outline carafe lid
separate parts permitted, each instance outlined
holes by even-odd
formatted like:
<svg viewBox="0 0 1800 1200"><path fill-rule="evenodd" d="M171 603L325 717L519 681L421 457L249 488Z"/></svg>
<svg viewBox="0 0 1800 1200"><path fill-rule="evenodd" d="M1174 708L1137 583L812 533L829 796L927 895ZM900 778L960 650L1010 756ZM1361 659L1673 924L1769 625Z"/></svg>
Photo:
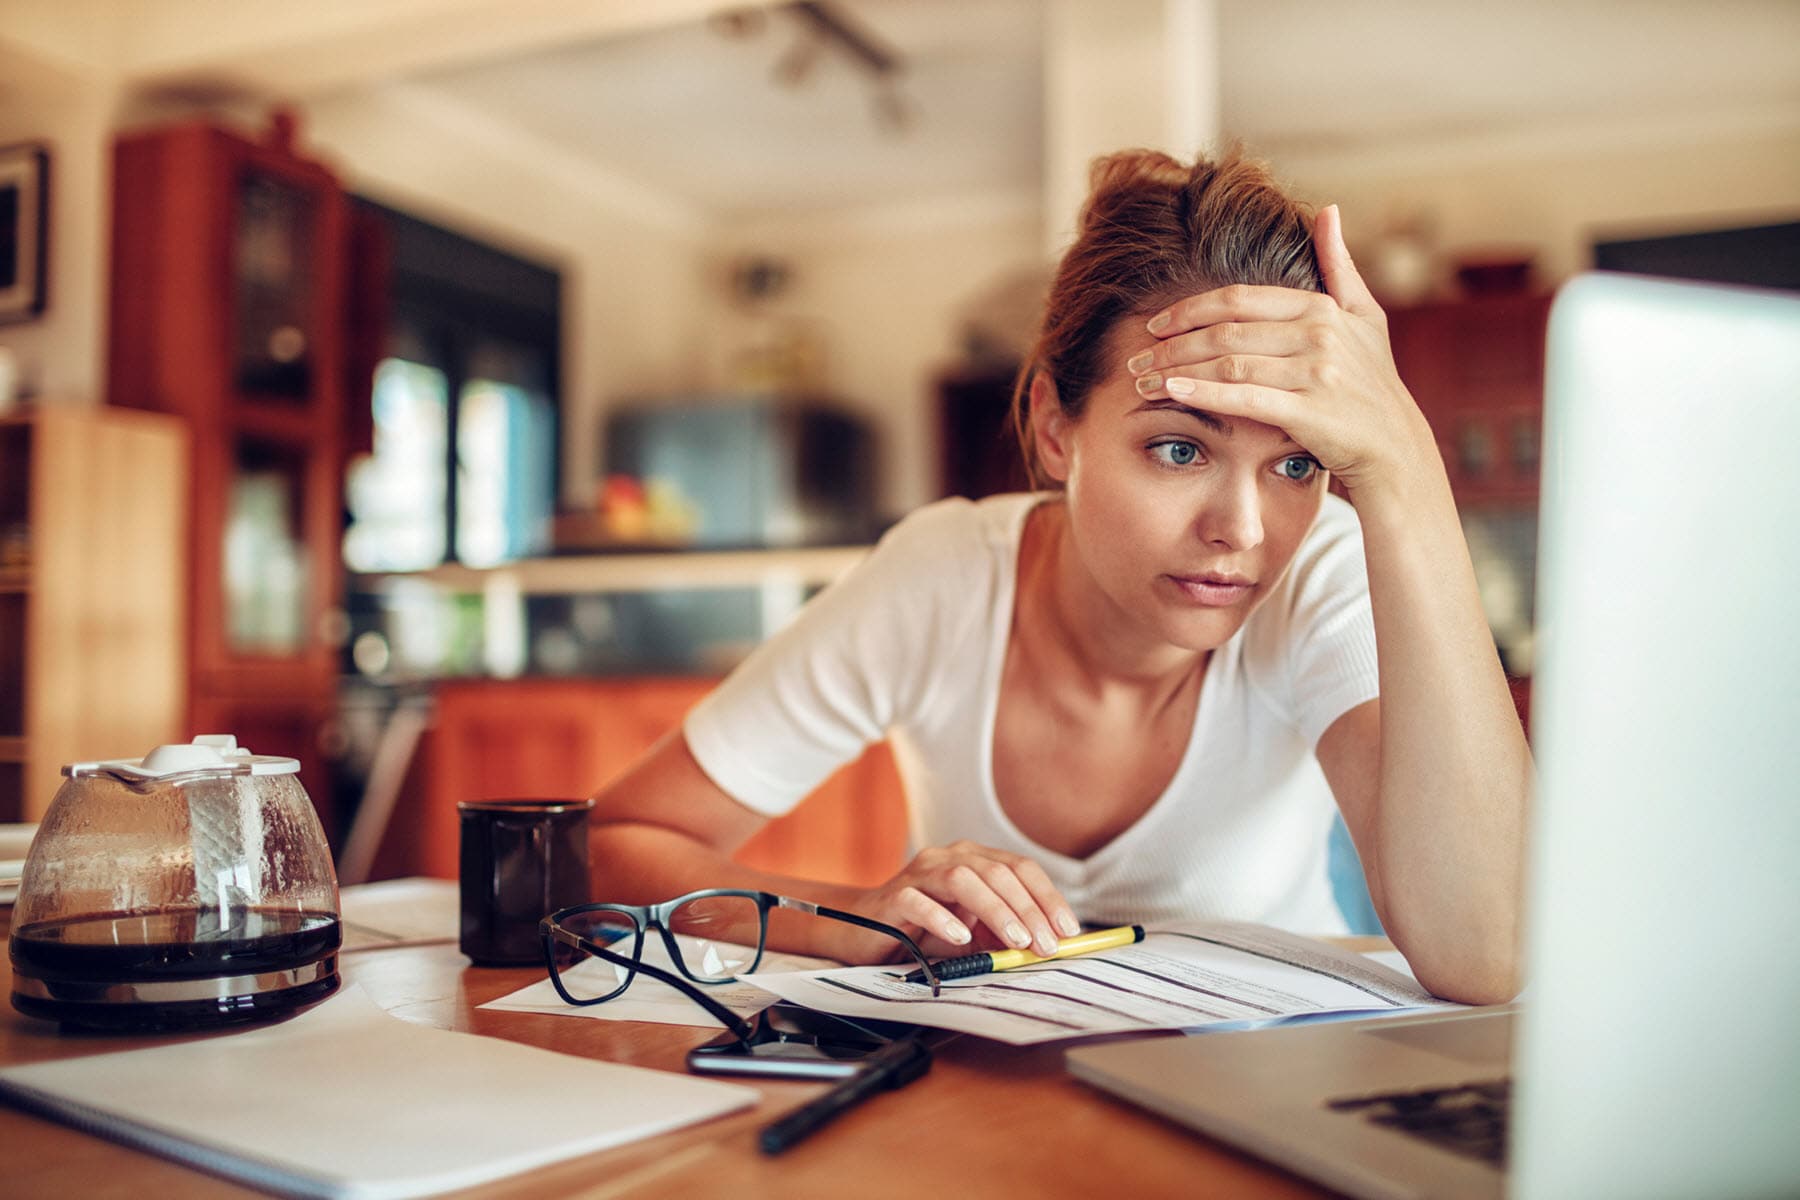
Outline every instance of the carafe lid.
<svg viewBox="0 0 1800 1200"><path fill-rule="evenodd" d="M299 761L288 757L256 755L238 745L234 734L209 734L197 736L191 743L160 745L140 759L99 760L65 765L61 773L70 778L110 775L126 782L178 782L190 776L275 775L298 773Z"/></svg>

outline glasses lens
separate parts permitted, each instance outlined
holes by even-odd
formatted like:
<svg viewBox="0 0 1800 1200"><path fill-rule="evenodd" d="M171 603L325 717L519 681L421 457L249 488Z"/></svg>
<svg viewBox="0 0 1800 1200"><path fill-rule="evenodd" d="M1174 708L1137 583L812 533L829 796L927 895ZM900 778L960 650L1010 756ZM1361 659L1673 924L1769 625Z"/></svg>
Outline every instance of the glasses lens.
<svg viewBox="0 0 1800 1200"><path fill-rule="evenodd" d="M576 1001L597 1001L617 995L631 982L635 972L559 941L555 948L555 970L564 990ZM560 927L636 963L642 946L642 933L632 913L608 909L599 909L577 914L563 921Z"/></svg>
<svg viewBox="0 0 1800 1200"><path fill-rule="evenodd" d="M764 932L763 912L756 899L740 896L708 896L689 901L675 910L671 917L671 927L677 938L683 972L698 982L724 982L753 969L759 957Z"/></svg>

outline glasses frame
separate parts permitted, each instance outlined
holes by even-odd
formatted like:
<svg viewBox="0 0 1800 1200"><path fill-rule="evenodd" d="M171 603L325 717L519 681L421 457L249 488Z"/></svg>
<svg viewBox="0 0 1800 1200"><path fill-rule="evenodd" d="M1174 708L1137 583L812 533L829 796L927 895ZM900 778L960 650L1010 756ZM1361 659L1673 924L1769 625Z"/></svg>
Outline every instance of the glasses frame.
<svg viewBox="0 0 1800 1200"><path fill-rule="evenodd" d="M701 978L690 972L670 924L673 913L685 903L714 898L742 898L755 902L759 914L755 953L746 972L754 971L764 954L769 910L782 908L830 918L879 932L895 939L918 963L934 997L940 995L940 982L935 969L915 942L900 929L866 917L800 899L758 890L718 888L696 890L655 905L644 906L598 902L561 908L540 920L539 929L546 969L559 996L570 1005L584 1008L622 995L639 972L671 986L691 998L747 1045L754 1031L751 1025L699 988L727 981ZM576 998L564 986L555 959L558 943L576 949L628 970L624 983L599 997ZM632 918L634 955L625 956L566 928L565 923L576 916L595 911L613 912ZM680 975L639 961L645 933L655 928Z"/></svg>

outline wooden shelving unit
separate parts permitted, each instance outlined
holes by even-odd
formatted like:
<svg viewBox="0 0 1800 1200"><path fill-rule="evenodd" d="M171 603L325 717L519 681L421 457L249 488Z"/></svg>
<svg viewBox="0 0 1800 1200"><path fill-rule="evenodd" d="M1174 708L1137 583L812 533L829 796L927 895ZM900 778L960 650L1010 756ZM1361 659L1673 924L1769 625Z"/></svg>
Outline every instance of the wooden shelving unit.
<svg viewBox="0 0 1800 1200"><path fill-rule="evenodd" d="M137 756L180 735L185 696L186 496L189 444L185 425L175 418L77 404L47 405L0 419L0 783L0 822L38 819L53 799L63 764L86 759Z"/></svg>

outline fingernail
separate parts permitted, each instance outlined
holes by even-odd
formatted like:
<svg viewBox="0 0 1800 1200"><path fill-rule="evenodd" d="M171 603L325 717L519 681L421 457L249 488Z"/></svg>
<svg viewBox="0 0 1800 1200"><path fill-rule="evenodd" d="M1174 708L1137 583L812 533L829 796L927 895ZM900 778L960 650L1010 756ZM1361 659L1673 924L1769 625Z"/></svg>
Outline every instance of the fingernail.
<svg viewBox="0 0 1800 1200"><path fill-rule="evenodd" d="M1172 320L1172 313L1165 310L1151 318L1147 324L1148 331L1153 334L1158 333L1170 324Z"/></svg>
<svg viewBox="0 0 1800 1200"><path fill-rule="evenodd" d="M1016 947L1022 948L1028 945L1031 939L1024 926L1015 921L1008 924L1004 930L1004 934L1008 943Z"/></svg>
<svg viewBox="0 0 1800 1200"><path fill-rule="evenodd" d="M1147 369L1153 361L1153 352L1146 350L1128 359L1126 365L1128 372L1135 375Z"/></svg>
<svg viewBox="0 0 1800 1200"><path fill-rule="evenodd" d="M945 935L948 940L956 944L967 944L971 939L971 933L965 926L958 922L951 921L945 928Z"/></svg>
<svg viewBox="0 0 1800 1200"><path fill-rule="evenodd" d="M1196 393L1198 385L1195 380L1182 377L1172 377L1162 382L1162 386L1172 395L1183 396L1190 396Z"/></svg>
<svg viewBox="0 0 1800 1200"><path fill-rule="evenodd" d="M1046 929L1034 939L1035 951L1039 956L1046 957L1054 955L1057 949L1057 939Z"/></svg>
<svg viewBox="0 0 1800 1200"><path fill-rule="evenodd" d="M1056 923L1063 936L1070 937L1078 935L1081 931L1080 925L1072 913L1064 911L1057 914Z"/></svg>
<svg viewBox="0 0 1800 1200"><path fill-rule="evenodd" d="M1147 396L1157 391L1163 387L1163 376L1159 373L1151 373L1137 378L1135 382L1136 389L1142 394Z"/></svg>

